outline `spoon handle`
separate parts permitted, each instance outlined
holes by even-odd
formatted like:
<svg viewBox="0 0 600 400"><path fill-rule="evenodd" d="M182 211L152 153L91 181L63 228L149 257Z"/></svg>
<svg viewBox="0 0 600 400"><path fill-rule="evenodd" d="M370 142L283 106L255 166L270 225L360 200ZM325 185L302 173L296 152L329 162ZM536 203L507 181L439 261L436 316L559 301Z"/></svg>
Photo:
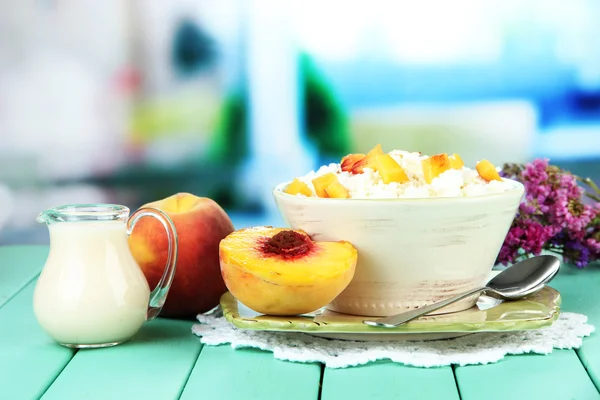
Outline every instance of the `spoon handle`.
<svg viewBox="0 0 600 400"><path fill-rule="evenodd" d="M362 322L369 326L380 327L393 328L408 322L414 319L446 306L469 296L489 289L488 287L480 287L464 293L417 309L376 320L365 320Z"/></svg>

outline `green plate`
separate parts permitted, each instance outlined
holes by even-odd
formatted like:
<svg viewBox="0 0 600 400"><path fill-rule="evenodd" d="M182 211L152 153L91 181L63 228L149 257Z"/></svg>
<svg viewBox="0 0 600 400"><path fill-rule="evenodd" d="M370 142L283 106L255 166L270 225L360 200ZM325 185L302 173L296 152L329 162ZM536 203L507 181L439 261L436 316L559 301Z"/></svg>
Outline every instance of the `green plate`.
<svg viewBox="0 0 600 400"><path fill-rule="evenodd" d="M460 312L421 317L404 325L393 328L371 327L361 322L368 317L337 313L323 308L313 313L287 317L266 315L255 312L244 306L229 291L223 295L220 302L225 318L237 328L264 331L301 332L324 337L341 339L371 341L392 340L429 340L455 337L478 332L496 332L534 330L551 325L559 317L561 298L559 291L547 286L536 293L515 301L507 301L483 310L476 306Z"/></svg>

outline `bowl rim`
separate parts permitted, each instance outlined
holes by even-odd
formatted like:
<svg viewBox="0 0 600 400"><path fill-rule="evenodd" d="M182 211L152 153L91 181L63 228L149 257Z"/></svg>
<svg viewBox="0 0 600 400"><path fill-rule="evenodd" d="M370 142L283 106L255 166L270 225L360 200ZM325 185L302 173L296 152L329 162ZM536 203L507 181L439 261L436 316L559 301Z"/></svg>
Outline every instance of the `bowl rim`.
<svg viewBox="0 0 600 400"><path fill-rule="evenodd" d="M504 191L471 196L433 197L405 198L358 198L336 199L316 197L310 197L290 194L283 192L283 188L290 184L293 181L288 181L277 184L273 187L272 192L275 197L280 197L286 199L293 199L311 202L318 202L331 204L336 203L369 203L373 202L398 203L450 202L464 202L482 200L493 198L507 197L511 197L517 194L525 195L525 188L522 183L513 179L503 178L503 180L509 181L515 186L508 190Z"/></svg>

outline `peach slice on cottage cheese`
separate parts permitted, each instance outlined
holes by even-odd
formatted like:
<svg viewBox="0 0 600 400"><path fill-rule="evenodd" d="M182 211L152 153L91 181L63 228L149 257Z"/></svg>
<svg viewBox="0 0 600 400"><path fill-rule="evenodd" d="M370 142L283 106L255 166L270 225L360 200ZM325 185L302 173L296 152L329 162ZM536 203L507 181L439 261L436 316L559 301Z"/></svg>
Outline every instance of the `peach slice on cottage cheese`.
<svg viewBox="0 0 600 400"><path fill-rule="evenodd" d="M493 180L502 181L502 179L497 171L495 167L489 160L483 159L476 164L476 169L480 176L488 182Z"/></svg>
<svg viewBox="0 0 600 400"><path fill-rule="evenodd" d="M458 154L455 153L449 157L450 165L452 169L461 169L464 165L464 163L462 159Z"/></svg>
<svg viewBox="0 0 600 400"><path fill-rule="evenodd" d="M295 178L284 190L284 192L290 194L294 195L301 194L310 198L313 194L312 190L308 187L308 185L297 178Z"/></svg>
<svg viewBox="0 0 600 400"><path fill-rule="evenodd" d="M383 183L388 184L392 182L403 183L408 182L409 179L404 170L389 154L376 154L376 164Z"/></svg>
<svg viewBox="0 0 600 400"><path fill-rule="evenodd" d="M348 191L340 182L336 181L333 181L325 190L326 193L329 198L349 198L350 196Z"/></svg>
<svg viewBox="0 0 600 400"><path fill-rule="evenodd" d="M360 160L364 158L366 156L363 154L347 154L349 155L343 157L340 164L341 170L347 172L351 172L355 163Z"/></svg>
<svg viewBox="0 0 600 400"><path fill-rule="evenodd" d="M367 153L367 155L357 161L353 166L351 172L354 174L362 174L365 168L369 168L376 171L377 167L376 156L379 154L384 154L384 153L380 144L378 144L372 149Z"/></svg>
<svg viewBox="0 0 600 400"><path fill-rule="evenodd" d="M337 177L334 173L330 172L313 179L312 182L316 192L317 196L325 198L329 197L326 190L331 184L338 181Z"/></svg>
<svg viewBox="0 0 600 400"><path fill-rule="evenodd" d="M451 163L449 158L446 153L441 153L422 160L422 165L424 177L425 181L429 184L437 177L444 172L451 169Z"/></svg>

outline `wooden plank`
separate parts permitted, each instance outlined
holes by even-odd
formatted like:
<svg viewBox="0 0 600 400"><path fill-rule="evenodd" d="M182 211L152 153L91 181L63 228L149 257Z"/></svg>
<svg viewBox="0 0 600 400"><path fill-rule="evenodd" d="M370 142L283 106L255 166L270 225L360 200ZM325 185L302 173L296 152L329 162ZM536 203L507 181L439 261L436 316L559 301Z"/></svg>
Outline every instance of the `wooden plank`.
<svg viewBox="0 0 600 400"><path fill-rule="evenodd" d="M497 364L460 367L456 368L456 377L463 400L481 398L481 393L489 382L488 376L494 376L495 380L510 382L510 385L504 385L501 391L486 393L486 399L503 399L512 397L534 399L562 399L566 398L583 399L600 399L598 392L600 371L600 339L597 331L590 337L584 339L583 347L576 352L572 350L556 350L549 356L537 355L508 356ZM561 292L562 300L561 311L582 313L588 316L591 323L600 329L600 309L596 306L600 301L600 292L594 288L600 287L600 270L592 267L585 270L580 270L564 264L562 270L550 285Z"/></svg>
<svg viewBox="0 0 600 400"><path fill-rule="evenodd" d="M42 269L48 253L48 246L0 246L0 308L17 293L36 277Z"/></svg>
<svg viewBox="0 0 600 400"><path fill-rule="evenodd" d="M584 339L584 345L576 351L580 359L596 387L600 390L600 306L600 269L595 266L591 266L583 270L577 269L571 266L563 266L557 278L550 284L562 294L562 310L567 311L581 313L587 315L591 324L595 326L596 330L590 337Z"/></svg>
<svg viewBox="0 0 600 400"><path fill-rule="evenodd" d="M494 364L460 367L456 367L456 376L462 400L478 400L484 398L488 400L524 399L533 400L538 399L542 400L584 399L589 400L600 399L600 395L585 371L575 352L571 350L556 350L550 355L528 355L510 356Z"/></svg>
<svg viewBox="0 0 600 400"><path fill-rule="evenodd" d="M43 396L43 400L58 399L178 399L200 352L201 345L197 337L192 334L191 329L193 321L180 321L159 318L145 324L140 331L131 341L111 348L79 350L75 356Z"/></svg>
<svg viewBox="0 0 600 400"><path fill-rule="evenodd" d="M303 400L307 399L316 400L318 396L321 369L319 364L309 364L293 363L274 359L272 353L253 349L244 349L232 350L230 346L204 346L181 398L182 400L201 399L237 400L242 399L247 400L254 399L261 400L272 399Z"/></svg>
<svg viewBox="0 0 600 400"><path fill-rule="evenodd" d="M206 347L195 361L201 347L198 340L190 331L193 321L158 320L146 325L134 341L114 348L79 352L48 391L44 398L177 398L182 389L184 399L195 398L269 398L314 399L318 397L320 369L318 364L298 364L274 360L271 353L250 349L232 351L228 346ZM31 307L34 284L32 280L41 269L47 253L47 246L0 247L0 307L0 327L0 381L3 397L23 399L38 398L71 359L73 351L54 344L37 325ZM594 399L600 396L585 372L584 365L597 387L600 374L600 336L597 332L584 340L584 347L578 351L582 364L574 351L556 351L550 356L529 355L508 357L498 363L482 366L456 367L456 375L463 399L486 398L503 398L554 399L571 398ZM347 369L325 370L322 399L379 397L384 398L458 398L451 368L421 369L408 367L386 362ZM600 292L594 289L600 286L600 270L591 267L583 271L565 266L552 285L563 294L563 310L583 313L589 316L590 322L600 329ZM489 391L490 375L497 381L511 382L496 391ZM183 388L191 367L194 367L187 386Z"/></svg>
<svg viewBox="0 0 600 400"><path fill-rule="evenodd" d="M49 248L45 246L19 246L15 247L0 247L0 275L3 281L0 294L10 298L10 293L20 290L19 282L31 282L0 310L0 372L0 385L3 397L19 399L39 398L48 389L43 398L119 398L126 393L128 398L135 398L139 395L149 398L178 398L198 355L201 346L196 336L191 333L192 321L155 320L145 325L132 341L114 348L80 351L73 357L75 351L56 344L40 328L33 314L32 302L35 278L43 266ZM72 357L74 363L67 366ZM52 383L59 374L59 378Z"/></svg>
<svg viewBox="0 0 600 400"><path fill-rule="evenodd" d="M34 317L32 306L32 299L35 282L31 282L21 291L0 309L0 373L0 386L3 399L38 399L73 356L74 351L56 344L42 331ZM25 263L21 267L26 268L31 267Z"/></svg>
<svg viewBox="0 0 600 400"><path fill-rule="evenodd" d="M446 399L458 400L459 396L451 367L433 368L416 368L390 362L379 361L375 363L344 369L325 369L323 381L322 395L321 399L325 400L368 399Z"/></svg>

